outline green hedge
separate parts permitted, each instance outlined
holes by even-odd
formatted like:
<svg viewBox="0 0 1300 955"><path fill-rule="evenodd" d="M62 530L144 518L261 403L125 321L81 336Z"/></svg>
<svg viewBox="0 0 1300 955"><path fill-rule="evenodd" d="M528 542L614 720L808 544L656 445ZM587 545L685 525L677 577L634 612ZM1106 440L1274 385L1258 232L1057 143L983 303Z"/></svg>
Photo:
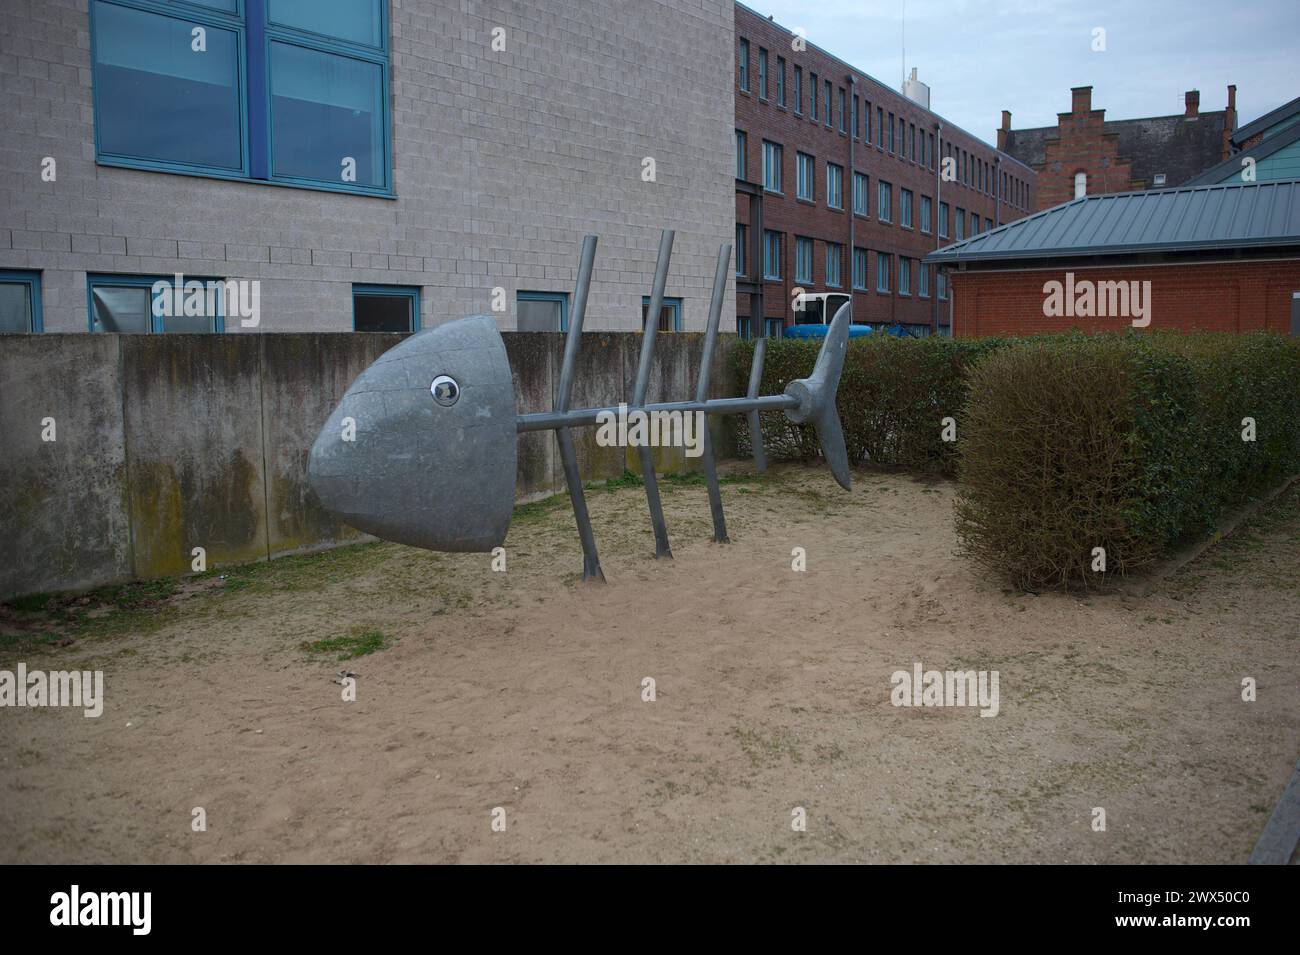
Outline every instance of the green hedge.
<svg viewBox="0 0 1300 955"><path fill-rule="evenodd" d="M903 466L909 469L951 475L956 474L957 443L942 441L942 419L957 418L966 398L966 372L978 359L1004 344L997 339L955 340L944 338L912 339L881 335L850 339L838 392L838 405L850 462ZM768 342L760 393L779 395L789 381L811 374L821 342L781 338ZM764 446L770 459L810 460L821 452L813 427L790 424L782 413L761 414ZM754 344L745 340L734 350L735 374L742 393L747 386ZM750 454L749 437L745 419L738 417L740 454Z"/></svg>
<svg viewBox="0 0 1300 955"><path fill-rule="evenodd" d="M1300 341L1263 333L1241 336L1128 333L1124 335L1073 335L1023 339L989 356L971 370L969 400L958 424L961 452L957 531L966 553L1023 587L1096 585L1103 577L1093 569L1095 547L1105 548L1106 574L1125 573L1153 562L1179 543L1206 531L1234 504L1300 470ZM1243 441L1243 418L1255 420L1256 440Z"/></svg>

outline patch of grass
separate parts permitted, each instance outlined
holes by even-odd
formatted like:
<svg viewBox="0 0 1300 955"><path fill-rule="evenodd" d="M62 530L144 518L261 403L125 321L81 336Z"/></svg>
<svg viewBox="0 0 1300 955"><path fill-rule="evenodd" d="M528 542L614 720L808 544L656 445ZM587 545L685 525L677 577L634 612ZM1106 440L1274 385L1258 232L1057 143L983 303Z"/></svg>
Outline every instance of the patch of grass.
<svg viewBox="0 0 1300 955"><path fill-rule="evenodd" d="M352 629L349 634L300 644L300 649L308 653L323 654L338 654L337 659L343 661L364 656L385 648L389 639L378 629L367 629L358 627Z"/></svg>
<svg viewBox="0 0 1300 955"><path fill-rule="evenodd" d="M7 602L8 606L18 613L31 614L41 612L51 600L55 599L55 595L47 593L37 593L14 598Z"/></svg>

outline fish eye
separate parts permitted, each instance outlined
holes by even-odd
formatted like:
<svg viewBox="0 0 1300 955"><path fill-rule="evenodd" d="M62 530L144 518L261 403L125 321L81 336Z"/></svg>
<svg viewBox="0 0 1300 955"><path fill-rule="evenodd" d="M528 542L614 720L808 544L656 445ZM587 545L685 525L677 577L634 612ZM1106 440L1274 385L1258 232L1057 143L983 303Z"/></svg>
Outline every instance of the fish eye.
<svg viewBox="0 0 1300 955"><path fill-rule="evenodd" d="M430 391L435 401L446 408L454 405L458 399L460 391L458 383L450 377L445 375L440 375L433 380L430 387Z"/></svg>

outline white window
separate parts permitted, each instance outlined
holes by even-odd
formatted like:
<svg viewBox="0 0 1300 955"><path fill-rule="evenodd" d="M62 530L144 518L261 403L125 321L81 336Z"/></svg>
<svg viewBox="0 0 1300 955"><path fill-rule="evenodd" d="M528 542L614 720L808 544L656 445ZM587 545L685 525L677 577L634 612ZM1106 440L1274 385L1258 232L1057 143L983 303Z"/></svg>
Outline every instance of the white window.
<svg viewBox="0 0 1300 955"><path fill-rule="evenodd" d="M1074 197L1077 199L1086 195L1087 185L1087 175L1085 171L1078 171L1074 177Z"/></svg>

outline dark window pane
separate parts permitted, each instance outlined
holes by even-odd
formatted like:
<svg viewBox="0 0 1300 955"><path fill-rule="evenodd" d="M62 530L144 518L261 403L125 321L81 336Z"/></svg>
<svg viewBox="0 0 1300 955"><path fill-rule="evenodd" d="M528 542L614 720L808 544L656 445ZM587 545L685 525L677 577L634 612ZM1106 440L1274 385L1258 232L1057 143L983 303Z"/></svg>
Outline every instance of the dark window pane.
<svg viewBox="0 0 1300 955"><path fill-rule="evenodd" d="M383 45L380 29L380 0L269 0L267 10L268 18L272 23L376 47Z"/></svg>
<svg viewBox="0 0 1300 955"><path fill-rule="evenodd" d="M382 72L377 64L281 43L272 43L270 60L271 110L273 146L272 175L382 187L385 183L383 144Z"/></svg>
<svg viewBox="0 0 1300 955"><path fill-rule="evenodd" d="M188 0L189 3L199 6L207 7L227 13L235 13L237 10L237 4L236 0Z"/></svg>
<svg viewBox="0 0 1300 955"><path fill-rule="evenodd" d="M0 282L0 333L26 333L31 331L31 310L30 287L27 283L14 283Z"/></svg>
<svg viewBox="0 0 1300 955"><path fill-rule="evenodd" d="M562 303L557 300L518 300L517 305L517 330L527 332L557 332L561 330Z"/></svg>
<svg viewBox="0 0 1300 955"><path fill-rule="evenodd" d="M206 51L194 51L191 31L200 24L100 2L95 7L94 87L98 104L96 118L101 153L159 161L191 164L239 171L243 170L236 33L204 24Z"/></svg>
<svg viewBox="0 0 1300 955"><path fill-rule="evenodd" d="M354 297L355 330L366 332L407 332L412 330L411 306L414 300L404 295L384 295L357 293Z"/></svg>
<svg viewBox="0 0 1300 955"><path fill-rule="evenodd" d="M100 332L145 333L151 331L151 290L143 287L127 287L97 286L92 289L93 331Z"/></svg>

